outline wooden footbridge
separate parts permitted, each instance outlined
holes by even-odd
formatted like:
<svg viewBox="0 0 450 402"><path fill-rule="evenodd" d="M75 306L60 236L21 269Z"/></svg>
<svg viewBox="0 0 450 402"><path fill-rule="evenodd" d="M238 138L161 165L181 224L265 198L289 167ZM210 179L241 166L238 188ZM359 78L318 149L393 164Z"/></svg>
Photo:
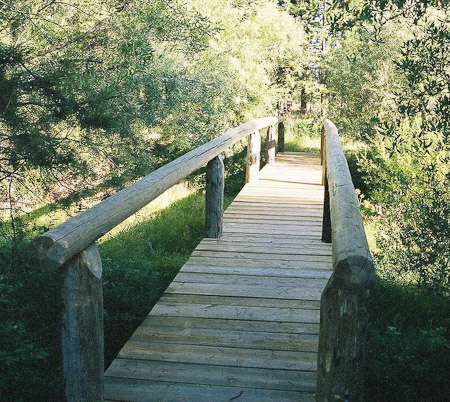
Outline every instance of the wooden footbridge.
<svg viewBox="0 0 450 402"><path fill-rule="evenodd" d="M62 335L63 363L67 401L272 401L362 401L362 368L367 318L366 309L368 290L374 278L373 268L351 179L335 126L326 120L321 155L302 153L276 153L275 128L277 118L264 118L251 121L230 131L161 168L89 210L39 237L34 244L37 255L47 269L60 271L63 277L62 296L64 305ZM205 236L164 294L104 374L101 281L101 263L95 240L169 188L207 162L206 226ZM220 152L248 136L247 184L224 213L223 208L224 170ZM260 129L268 127L266 143L266 165L260 172ZM278 123L278 146L281 151L284 144L284 125Z"/></svg>

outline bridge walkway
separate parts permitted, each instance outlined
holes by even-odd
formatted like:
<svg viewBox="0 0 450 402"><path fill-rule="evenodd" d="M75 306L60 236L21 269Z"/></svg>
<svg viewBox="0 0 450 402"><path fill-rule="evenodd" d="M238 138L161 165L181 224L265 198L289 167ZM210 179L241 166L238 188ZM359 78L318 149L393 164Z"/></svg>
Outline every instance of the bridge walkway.
<svg viewBox="0 0 450 402"><path fill-rule="evenodd" d="M266 165L260 172L259 180L245 186L224 214L224 235L219 239L203 239L146 319L129 340L106 372L105 385L105 399L118 401L313 401L315 391L319 325L320 297L332 271L331 244L321 243L322 213L324 192L320 156L306 153L278 153L274 164Z"/></svg>

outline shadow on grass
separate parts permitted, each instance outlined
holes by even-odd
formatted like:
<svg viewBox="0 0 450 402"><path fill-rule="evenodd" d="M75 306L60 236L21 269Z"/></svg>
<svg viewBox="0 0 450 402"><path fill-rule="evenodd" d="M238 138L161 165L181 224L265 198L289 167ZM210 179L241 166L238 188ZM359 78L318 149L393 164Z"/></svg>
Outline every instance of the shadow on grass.
<svg viewBox="0 0 450 402"><path fill-rule="evenodd" d="M370 300L370 308L368 349L366 365L365 397L366 401L392 401L443 402L449 400L450 390L450 377L448 373L450 361L450 299L437 295L424 293L416 287L379 280L374 287Z"/></svg>

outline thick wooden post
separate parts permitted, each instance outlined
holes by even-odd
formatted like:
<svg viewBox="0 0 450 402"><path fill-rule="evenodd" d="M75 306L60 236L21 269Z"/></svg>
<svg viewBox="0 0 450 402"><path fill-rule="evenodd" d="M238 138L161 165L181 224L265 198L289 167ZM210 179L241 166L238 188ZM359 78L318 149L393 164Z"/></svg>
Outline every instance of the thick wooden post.
<svg viewBox="0 0 450 402"><path fill-rule="evenodd" d="M207 163L206 178L206 192L205 237L210 238L218 238L222 236L224 203L224 164L220 154Z"/></svg>
<svg viewBox="0 0 450 402"><path fill-rule="evenodd" d="M275 151L276 147L275 132L275 127L273 126L269 126L267 130L266 139L266 162L267 164L271 164L275 162Z"/></svg>
<svg viewBox="0 0 450 402"><path fill-rule="evenodd" d="M103 304L102 287L102 265L97 245L93 244L69 261L61 268L62 274L62 298L63 308L62 331L62 352L65 395L68 402L95 402L103 400L104 374Z"/></svg>
<svg viewBox="0 0 450 402"><path fill-rule="evenodd" d="M316 401L321 402L343 401L354 402L363 401L364 383L363 367L366 341L368 314L366 309L369 292L366 288L358 289L358 287L342 287L342 280L336 277L332 277L322 295L321 300L318 371L318 379L316 393Z"/></svg>
<svg viewBox="0 0 450 402"><path fill-rule="evenodd" d="M323 209L322 232L322 242L328 243L332 243L332 229L331 225L330 206L329 188L328 183L326 176L325 175L324 192L324 202Z"/></svg>
<svg viewBox="0 0 450 402"><path fill-rule="evenodd" d="M283 122L279 122L278 125L278 152L284 152L285 148L285 127Z"/></svg>
<svg viewBox="0 0 450 402"><path fill-rule="evenodd" d="M259 179L260 162L261 138L259 132L255 131L249 135L248 140L247 166L246 173L246 183L249 183Z"/></svg>

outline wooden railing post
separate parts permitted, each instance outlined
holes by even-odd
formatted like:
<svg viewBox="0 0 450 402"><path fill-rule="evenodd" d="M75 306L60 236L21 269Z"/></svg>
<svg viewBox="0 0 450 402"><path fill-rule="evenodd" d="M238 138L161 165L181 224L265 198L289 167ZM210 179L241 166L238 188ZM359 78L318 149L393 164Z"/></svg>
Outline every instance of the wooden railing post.
<svg viewBox="0 0 450 402"><path fill-rule="evenodd" d="M63 371L65 386L65 394L67 402L91 402L103 400L104 377L104 353L103 320L102 271L102 265L97 245L93 244L70 260L61 267L62 281L62 299L63 307L62 330L62 349Z"/></svg>
<svg viewBox="0 0 450 402"><path fill-rule="evenodd" d="M325 120L326 128L324 142L324 163L326 167L326 196L325 200L324 219L330 219L325 216L329 210L331 224L333 245L332 251L333 265L333 273L321 297L320 325L316 398L318 402L346 401L353 402L363 401L364 380L363 365L365 351L367 327L367 302L370 288L375 279L375 273L353 184L336 128L330 121ZM324 223L323 237L328 238L329 223Z"/></svg>
<svg viewBox="0 0 450 402"><path fill-rule="evenodd" d="M210 238L218 238L222 236L224 203L224 162L220 154L208 162L206 172L206 190L205 237Z"/></svg>
<svg viewBox="0 0 450 402"><path fill-rule="evenodd" d="M330 203L329 190L328 181L325 176L324 191L324 203L323 208L322 231L322 242L327 243L332 243L332 232L330 212Z"/></svg>
<svg viewBox="0 0 450 402"><path fill-rule="evenodd" d="M248 136L248 145L247 160L246 179L246 183L249 183L258 180L259 176L260 164L261 140L259 132L255 131Z"/></svg>
<svg viewBox="0 0 450 402"><path fill-rule="evenodd" d="M283 122L279 122L278 125L278 152L284 152L285 148L285 127Z"/></svg>
<svg viewBox="0 0 450 402"><path fill-rule="evenodd" d="M267 130L266 139L266 162L267 164L271 164L275 162L275 152L276 148L275 131L275 127L273 126L269 126Z"/></svg>

